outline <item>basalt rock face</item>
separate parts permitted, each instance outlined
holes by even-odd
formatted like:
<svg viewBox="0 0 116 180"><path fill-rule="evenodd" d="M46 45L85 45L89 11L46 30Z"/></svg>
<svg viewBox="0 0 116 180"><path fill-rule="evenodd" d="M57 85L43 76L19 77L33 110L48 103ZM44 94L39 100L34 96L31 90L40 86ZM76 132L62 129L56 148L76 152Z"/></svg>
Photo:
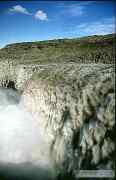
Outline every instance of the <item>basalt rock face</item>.
<svg viewBox="0 0 116 180"><path fill-rule="evenodd" d="M34 118L38 121L38 125L41 125L48 141L50 148L51 156L56 168L59 173L68 173L72 172L73 176L76 176L76 171L79 169L113 169L114 167L114 133L114 105L115 107L114 98L114 69L113 65L95 64L73 64L75 65L60 66L55 69L49 68L33 75L30 81L25 85L25 89L22 98L24 102L26 108L32 113Z"/></svg>
<svg viewBox="0 0 116 180"><path fill-rule="evenodd" d="M24 86L25 82L29 80L33 73L38 72L40 69L41 71L41 66L37 65L32 65L34 66L27 65L27 66L19 64L15 65L12 61L7 61L8 60L4 61L1 61L0 64L0 87L13 88L18 89L16 90L22 91L24 90Z"/></svg>
<svg viewBox="0 0 116 180"><path fill-rule="evenodd" d="M15 85L16 81L16 71L14 66L13 65L12 60L11 62L7 61L4 61L0 62L0 86L3 87L8 87L9 83L9 82L13 82Z"/></svg>

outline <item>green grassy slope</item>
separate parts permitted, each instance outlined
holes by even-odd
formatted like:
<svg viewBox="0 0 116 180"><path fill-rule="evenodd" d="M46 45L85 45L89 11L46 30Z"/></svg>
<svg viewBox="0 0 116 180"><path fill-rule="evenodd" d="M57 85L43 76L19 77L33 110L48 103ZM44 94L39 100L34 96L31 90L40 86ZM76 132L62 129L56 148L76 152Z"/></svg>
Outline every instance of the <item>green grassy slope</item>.
<svg viewBox="0 0 116 180"><path fill-rule="evenodd" d="M91 36L73 39L66 39L52 40L36 42L29 42L19 43L8 45L4 48L0 49L0 61L3 60L9 60L13 61L17 64L18 63L28 64L33 63L41 64L50 63L60 63L69 62L86 63L93 62L97 63L99 62L106 63L110 63L114 62L114 40L115 34L108 34L110 35L98 36Z"/></svg>

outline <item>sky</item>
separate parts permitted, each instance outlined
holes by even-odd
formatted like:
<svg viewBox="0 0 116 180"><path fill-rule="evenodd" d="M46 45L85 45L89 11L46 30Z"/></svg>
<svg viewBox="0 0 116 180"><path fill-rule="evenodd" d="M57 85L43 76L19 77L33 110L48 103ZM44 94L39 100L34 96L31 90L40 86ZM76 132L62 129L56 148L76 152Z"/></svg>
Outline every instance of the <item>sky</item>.
<svg viewBox="0 0 116 180"><path fill-rule="evenodd" d="M4 47L7 44L15 43L20 42L24 42L37 41L54 39L71 38L75 38L84 36L95 35L101 35L113 33L115 32L115 7L113 1L40 1L34 0L36 1L0 1L0 48Z"/></svg>

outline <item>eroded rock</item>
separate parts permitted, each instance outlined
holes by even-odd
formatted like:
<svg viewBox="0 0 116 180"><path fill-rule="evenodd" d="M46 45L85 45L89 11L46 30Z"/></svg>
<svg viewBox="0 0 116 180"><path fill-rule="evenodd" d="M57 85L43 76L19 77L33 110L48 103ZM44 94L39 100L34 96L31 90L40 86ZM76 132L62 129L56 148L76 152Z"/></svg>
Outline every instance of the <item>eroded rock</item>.
<svg viewBox="0 0 116 180"><path fill-rule="evenodd" d="M100 165L104 169L112 169L114 165L113 164L114 140L112 135L114 130L114 70L113 65L95 64L83 64L81 65L61 66L54 69L49 69L41 72L32 76L30 82L26 84L26 87L22 97L26 108L32 113L36 121L40 124L43 129L51 149L50 149L55 165L60 172L73 172L79 169L99 169ZM38 117L38 116L41 117L41 122Z"/></svg>

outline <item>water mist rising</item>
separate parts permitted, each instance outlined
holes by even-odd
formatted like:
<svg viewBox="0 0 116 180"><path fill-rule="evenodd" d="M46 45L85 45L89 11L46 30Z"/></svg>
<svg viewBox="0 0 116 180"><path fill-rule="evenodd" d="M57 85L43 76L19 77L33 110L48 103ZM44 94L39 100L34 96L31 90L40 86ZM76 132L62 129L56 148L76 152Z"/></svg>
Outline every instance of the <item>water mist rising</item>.
<svg viewBox="0 0 116 180"><path fill-rule="evenodd" d="M17 165L32 164L35 166L45 169L52 169L52 165L51 165L49 153L48 148L49 150L48 145L41 132L41 127L39 127L37 121L34 121L30 113L25 110L23 105L20 101L20 96L14 91L10 89L8 89L0 88L0 164L13 164ZM47 177L49 175L46 175L46 179Z"/></svg>

